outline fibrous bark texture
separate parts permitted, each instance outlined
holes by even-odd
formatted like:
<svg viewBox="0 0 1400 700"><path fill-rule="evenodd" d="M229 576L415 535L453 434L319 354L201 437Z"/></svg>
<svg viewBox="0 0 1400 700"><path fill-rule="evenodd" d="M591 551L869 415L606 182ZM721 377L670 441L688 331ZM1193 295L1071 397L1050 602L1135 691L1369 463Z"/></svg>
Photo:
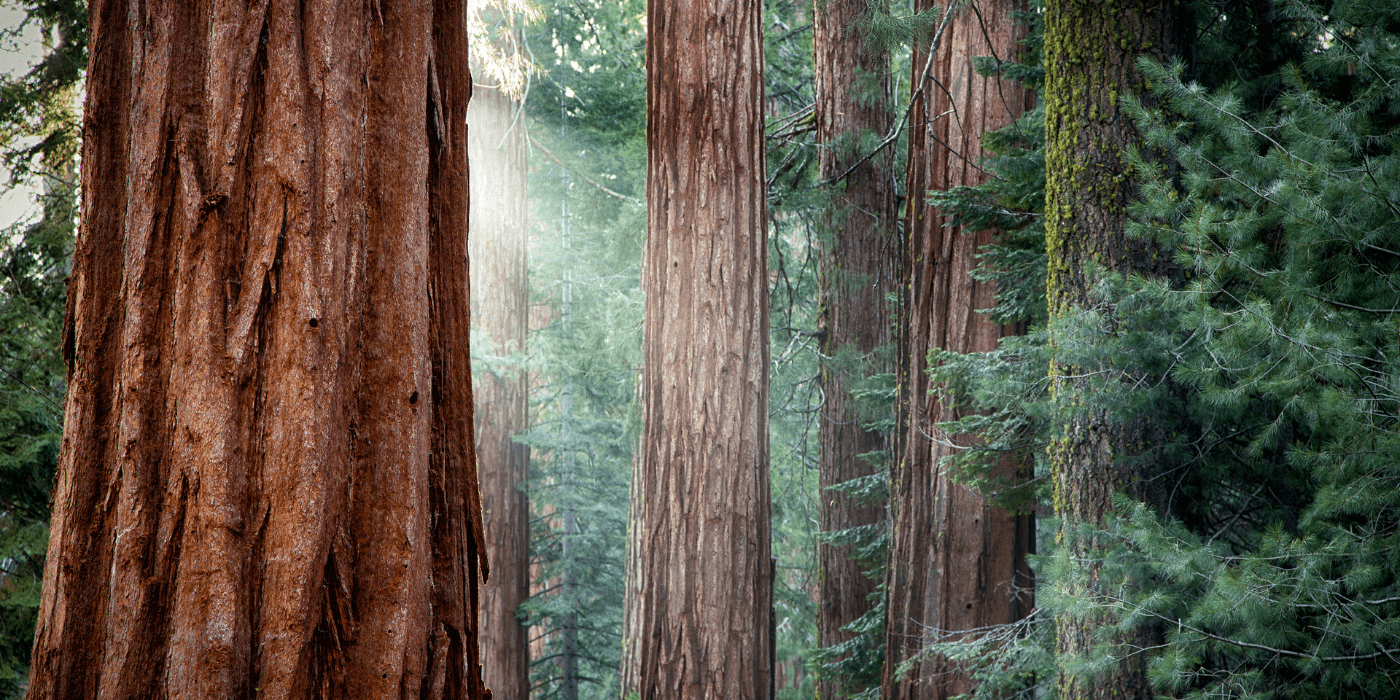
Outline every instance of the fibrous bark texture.
<svg viewBox="0 0 1400 700"><path fill-rule="evenodd" d="M1015 0L987 0L949 20L930 61L927 52L913 56L916 97L910 116L907 217L907 306L899 384L908 411L900 466L892 481L894 492L884 693L889 700L940 699L971 691L973 682L956 665L939 656L925 655L906 676L897 673L899 665L917 656L932 639L957 639L965 631L1014 622L1030 611L1030 579L1024 555L1033 547L1031 515L1013 515L951 479L942 461L970 437L949 435L936 426L964 416L927 378L927 357L934 347L963 353L996 350L1001 338L1018 329L993 323L977 311L995 306L995 285L972 279L978 249L992 242L997 232L945 227L946 219L924 199L927 191L982 184L989 176L979 165L986 154L981 146L982 133L1009 125L1031 105L1032 93L1012 82L979 76L973 69L972 57L985 56L1014 61L1023 31L1014 21Z"/></svg>
<svg viewBox="0 0 1400 700"><path fill-rule="evenodd" d="M887 149L867 159L858 146L861 132L885 135L893 124L889 107L890 63L887 51L871 51L855 24L868 10L867 0L816 0L814 18L817 100L815 110L818 140L822 145L818 171L823 182L833 180L833 201L824 219L820 262L822 355L838 359L823 366L821 377L823 400L819 434L820 525L823 532L877 524L885 517L884 502L862 502L829 487L876 473L879 457L862 456L889 450L885 434L864 427L874 418L870 411L861 411L850 391L850 384L888 370L890 319L886 295L895 290L899 249L896 237L892 152ZM818 544L820 602L818 613L819 645L830 646L851 640L854 635L842 629L869 611L879 583L865 574L874 564L852 558L852 545ZM842 683L834 678L818 682L818 698L839 698Z"/></svg>
<svg viewBox="0 0 1400 700"><path fill-rule="evenodd" d="M644 428L633 476L621 695L637 692L643 700L684 700L692 698L765 699L771 694L771 615L770 504L767 415L768 314L761 6L757 0L650 0L648 8L648 238L645 255L646 317L642 392Z"/></svg>
<svg viewBox="0 0 1400 700"><path fill-rule="evenodd" d="M90 6L91 57L83 141L82 224L74 260L65 343L70 389L29 698L484 698L477 661L476 580L487 572L473 446L468 336L466 107L471 92L464 4L444 1L389 5L271 0L249 3L184 2L153 5L96 0Z"/></svg>
<svg viewBox="0 0 1400 700"><path fill-rule="evenodd" d="M527 700L529 688L528 632L516 613L529 594L529 503L523 487L528 478L529 448L511 440L527 428L528 378L508 357L525 353L528 317L527 248L528 243L527 170L524 126L515 122L521 104L497 88L478 86L467 114L469 160L481 176L471 179L471 243L472 317L477 335L487 340L486 348L493 360L474 373L476 446L488 554L493 565L491 579L482 586L480 622L483 679L497 700Z"/></svg>
<svg viewBox="0 0 1400 700"><path fill-rule="evenodd" d="M1051 0L1045 8L1046 114L1046 241L1048 257L1047 298L1052 322L1096 307L1108 311L1096 297L1094 273L1171 276L1170 256L1149 241L1127 235L1127 208L1136 193L1126 154L1142 142L1132 119L1120 106L1123 95L1143 88L1134 63L1141 55L1163 60L1179 43L1182 29L1172 4L1162 0ZM1085 408L1084 396L1092 389L1088 378L1105 368L1072 366L1061 359L1050 366L1051 392L1063 409L1049 448L1056 515L1062 519L1061 536L1073 562L1088 562L1086 572L1066 584L1069 595L1093 599L1102 555L1097 540L1065 536L1078 524L1101 526L1112 511L1111 496L1118 491L1157 507L1164 505L1163 488L1148 450L1165 439L1150 421L1117 419L1100 409ZM1152 630L1141 630L1114 638L1119 664L1095 678L1062 673L1059 679L1061 697L1122 700L1154 697L1146 676L1147 653L1160 639ZM1057 618L1057 646L1061 655L1088 656L1103 653L1094 649L1096 629L1108 621L1100 617L1063 615Z"/></svg>

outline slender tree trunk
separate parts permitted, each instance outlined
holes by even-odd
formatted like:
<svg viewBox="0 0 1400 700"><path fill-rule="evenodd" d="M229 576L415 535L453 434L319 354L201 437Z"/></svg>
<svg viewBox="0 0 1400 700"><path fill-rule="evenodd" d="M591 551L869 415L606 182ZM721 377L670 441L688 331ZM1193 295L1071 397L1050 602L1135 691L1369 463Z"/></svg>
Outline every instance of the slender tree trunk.
<svg viewBox="0 0 1400 700"><path fill-rule="evenodd" d="M1090 267L1097 266L1108 274L1171 275L1170 254L1126 233L1127 207L1136 194L1125 154L1142 142L1132 120L1119 106L1123 95L1144 87L1134 65L1140 55L1163 59L1179 44L1181 17L1167 0L1050 0L1045 10L1046 110L1046 239L1048 258L1047 298L1052 322L1100 305ZM1100 542L1068 536L1076 525L1102 526L1112 510L1110 498L1116 491L1158 507L1165 505L1164 490L1149 450L1164 438L1150 421L1115 419L1102 410L1080 408L1079 396L1092 389L1084 377L1102 368L1069 366L1062 359L1050 366L1051 392L1065 408L1049 449L1056 513L1062 520L1061 537L1073 562L1098 562ZM1119 662L1107 672L1092 678L1062 673L1059 679L1061 697L1119 700L1154 697L1146 677L1147 654L1143 650L1157 643L1161 635L1142 629L1113 639ZM1058 652L1068 656L1100 656L1094 641L1096 630L1107 622L1103 617L1063 614L1056 619ZM1089 563L1083 577L1067 582L1069 595L1093 599L1100 564Z"/></svg>
<svg viewBox="0 0 1400 700"><path fill-rule="evenodd" d="M468 111L470 161L483 176L471 181L471 275L476 291L472 298L473 320L480 335L488 339L490 352L503 360L497 367L474 373L476 447L488 552L494 565L492 578L482 587L480 622L483 679L497 700L527 700L529 693L528 633L516 613L529 594L529 502L523 486L528 480L529 448L511 440L527 428L528 378L523 369L512 367L505 357L525 353L528 320L527 249L528 242L527 169L524 124L516 121L521 104L498 88L478 87Z"/></svg>
<svg viewBox="0 0 1400 700"><path fill-rule="evenodd" d="M772 691L770 512L767 373L769 357L761 3L756 0L650 1L648 8L648 238L645 256L646 321L642 393L644 426L632 488L622 682L622 696L636 691L643 700L686 700L692 698L767 699Z"/></svg>
<svg viewBox="0 0 1400 700"><path fill-rule="evenodd" d="M886 435L863 427L875 417L860 410L847 385L888 369L890 321L886 295L897 288L895 210L891 150L886 150L858 165L863 154L858 146L861 131L884 135L893 125L890 110L890 61L888 53L868 50L863 34L851 25L867 12L867 0L815 0L816 101L817 140L823 145L818 172L823 181L847 175L834 185L834 200L823 223L823 254L820 259L822 355L841 359L823 366L821 380L824 398L820 426L819 506L822 532L878 524L885 516L885 503L861 502L828 488L852 479L876 474L878 461L861 455L888 450ZM829 646L849 641L855 635L842 629L870 610L879 583L864 574L872 565L852 558L852 545L818 544L820 600L818 619L819 645ZM821 679L818 684L818 698L839 698L843 683L837 679ZM854 365L845 361L851 354L860 358Z"/></svg>
<svg viewBox="0 0 1400 700"><path fill-rule="evenodd" d="M97 0L90 7L91 53L82 163L83 222L75 255L64 346L70 390L29 698L484 698L477 662L476 579L486 568L474 456L468 338L466 105L470 95L464 6L459 3L309 5L279 0L242 5L194 2L152 6Z"/></svg>
<svg viewBox="0 0 1400 700"><path fill-rule="evenodd" d="M950 444L974 438L947 435L936 426L964 415L927 380L927 356L934 347L965 353L989 351L1018 329L993 323L977 311L995 306L995 285L971 278L979 248L992 242L997 232L945 228L943 216L925 202L926 191L981 184L989 177L981 168L983 132L1007 126L1031 105L1032 93L1013 83L977 76L970 59L979 55L1014 61L1024 30L1013 21L1017 0L985 0L950 20L930 61L924 52L914 55L917 98L910 116L907 217L906 221L908 298L900 384L908 410L901 465L894 479L894 513L888 593L887 653L884 687L887 700L940 699L971 691L973 682L963 671L940 656L924 656L907 675L899 675L898 666L918 656L933 638L1016 621L1030 611L1029 575L1024 556L1032 547L1031 515L1014 515L988 503L984 496L952 481L942 461L954 451Z"/></svg>

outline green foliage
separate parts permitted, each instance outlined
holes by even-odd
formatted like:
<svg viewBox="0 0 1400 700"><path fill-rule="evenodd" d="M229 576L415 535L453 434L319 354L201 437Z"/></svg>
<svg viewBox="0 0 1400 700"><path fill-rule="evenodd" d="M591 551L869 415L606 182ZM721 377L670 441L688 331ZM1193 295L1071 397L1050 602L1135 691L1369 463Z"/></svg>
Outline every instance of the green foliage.
<svg viewBox="0 0 1400 700"><path fill-rule="evenodd" d="M25 74L0 78L0 155L9 174L9 186L41 190L39 211L0 233L0 697L17 697L24 688L37 613L47 544L51 491L61 440L65 370L59 347L64 310L65 280L75 228L76 185L73 166L79 135L75 108L75 88L86 68L86 6L80 2L16 2L28 14L20 26L0 32L9 41L24 42L26 28L43 33L46 50L39 64Z"/></svg>
<svg viewBox="0 0 1400 700"><path fill-rule="evenodd" d="M934 378L951 383L959 400L988 412L950 426L950 431L981 431L987 442L953 459L964 480L987 489L986 468L1004 452L1038 452L1067 412L1093 409L1155 421L1167 438L1144 452L1161 463L1170 505L1161 513L1119 497L1106 530L1064 529L1065 541L1088 536L1099 544L1097 597L1083 597L1074 581L1092 569L1058 549L1037 560L1041 612L1104 621L1100 646L1084 658L1047 657L1046 625L1033 626L1019 644L989 644L986 637L935 644L933 649L999 672L1095 674L1126 653L1151 653L1150 675L1158 691L1181 697L1389 697L1400 693L1400 440L1400 366L1400 154L1400 9L1388 1L1282 1L1275 3L1224 3L1203 14L1193 66L1141 64L1151 94L1125 97L1157 157L1131 156L1141 200L1134 208L1131 232L1163 242L1183 271L1180 283L1114 278L1097 273L1099 304L1062 320L1049 347L1041 329L983 355L938 355ZM1030 162L1035 145L1021 153L1000 150L991 168L1004 178L981 188L937 195L937 202L962 220L1004 226L1031 239L1039 234L1010 211L1036 208L1033 178L1008 153ZM1022 246L1021 268L1007 249L984 251L983 274L1014 286L997 299L1001 319L1028 318L1035 285L1015 288L1034 267L1032 247ZM1069 365L1103 368L1088 390L1056 405L1046 399L1044 368L1051 353ZM1162 630L1167 645L1157 651L1110 646L1115 633L1148 626Z"/></svg>
<svg viewBox="0 0 1400 700"><path fill-rule="evenodd" d="M1385 2L1288 3L1278 8L1298 36L1314 38L1300 62L1280 70L1278 99L1264 109L1250 108L1250 88L1227 84L1214 90L1182 81L1180 67L1141 66L1167 110L1140 110L1151 145L1171 152L1181 169L1170 187L1157 169L1138 163L1147 196L1140 212L1140 233L1171 239L1179 261L1193 273L1185 289L1175 291L1144 285L1141 294L1166 308L1179 323L1171 376L1189 388L1188 408L1201 436L1191 468L1212 481L1194 486L1221 514L1182 508L1176 520L1135 508L1122 531L1161 586L1125 603L1127 613L1166 620L1171 646L1153 665L1154 680L1166 691L1200 697L1224 694L1241 697L1392 696L1400 691L1400 474L1396 373L1400 350L1396 321L1400 314L1400 113L1400 8Z"/></svg>
<svg viewBox="0 0 1400 700"><path fill-rule="evenodd" d="M528 366L534 378L530 430L516 439L532 448L529 489L532 511L531 552L537 591L521 608L534 636L544 636L544 653L531 659L532 698L562 698L566 628L575 629L579 698L614 698L618 695L629 485L640 419L635 401L635 378L640 362L643 303L639 273L646 214L640 200L645 178L643 40L644 2L558 2L543 7L543 20L528 27L525 43L540 73L527 96L528 128L534 141L530 187L534 228L530 270L532 304L549 322L530 333Z"/></svg>

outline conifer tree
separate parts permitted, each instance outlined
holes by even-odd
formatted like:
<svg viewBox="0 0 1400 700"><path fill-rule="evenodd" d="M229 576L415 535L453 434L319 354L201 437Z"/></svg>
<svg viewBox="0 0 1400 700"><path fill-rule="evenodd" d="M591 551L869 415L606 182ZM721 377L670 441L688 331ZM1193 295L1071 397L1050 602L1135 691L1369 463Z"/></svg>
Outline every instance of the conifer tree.
<svg viewBox="0 0 1400 700"><path fill-rule="evenodd" d="M754 0L649 0L647 27L648 232L644 281L647 307L642 387L643 429L632 487L622 692L648 700L684 700L714 697L761 700L772 695L772 576L769 493L767 224L764 155L762 5Z"/></svg>
<svg viewBox="0 0 1400 700"><path fill-rule="evenodd" d="M467 114L469 158L485 176L471 179L471 235L469 242L470 270L475 292L472 297L473 348L477 369L474 373L475 431L487 548L493 566L491 579L483 583L480 620L483 679L496 700L524 700L529 697L529 662L527 630L517 615L529 592L529 506L525 486L528 481L529 449L513 440L527 429L528 379L520 361L525 349L528 320L526 138L524 125L516 122L521 106L501 85L477 85Z"/></svg>
<svg viewBox="0 0 1400 700"><path fill-rule="evenodd" d="M6 189L37 192L38 211L19 220L0 238L0 698L20 694L27 675L44 569L53 481L61 438L65 375L59 350L67 276L76 220L76 157L79 133L75 90L86 69L86 6L82 3L19 2L30 30L38 30L43 52L38 63L23 74L6 76L0 91L0 153L10 178Z"/></svg>
<svg viewBox="0 0 1400 700"><path fill-rule="evenodd" d="M288 2L249 6L173 4L134 14L125 2L94 2L83 150L82 215L62 343L69 384L49 551L28 698L290 697L483 697L476 650L476 577L486 575L472 438L466 247L466 106L472 86L467 61L466 7L451 2L309 11Z"/></svg>
<svg viewBox="0 0 1400 700"><path fill-rule="evenodd" d="M1119 491L1154 508L1164 508L1168 488L1154 447L1165 439L1161 426L1148 416L1129 416L1091 401L1092 377L1104 367L1076 358L1067 327L1092 315L1110 316L1101 287L1102 276L1135 274L1165 279L1171 272L1171 256L1153 241L1127 235L1128 206L1138 194L1130 173L1128 155L1141 147L1141 138L1124 101L1144 86L1135 64L1139 57L1165 58L1179 47L1177 5L1159 0L1135 0L1123 4L1092 0L1049 0L1045 7L1046 246L1048 271L1046 285L1053 348L1063 351L1050 366L1050 393L1060 406L1049 449L1055 515L1062 519L1060 538L1069 559L1087 568L1061 584L1072 588L1070 595L1101 596L1099 569L1105 547L1091 535L1079 536L1077 526L1103 527L1114 510L1112 499ZM1064 610L1056 618L1057 647L1061 656L1058 686L1063 697L1116 699L1151 697L1144 652L1160 640L1149 627L1116 634L1115 667L1092 674L1077 673L1070 660L1091 660L1108 619Z"/></svg>
<svg viewBox="0 0 1400 700"><path fill-rule="evenodd" d="M1012 81L979 74L973 64L980 58L993 64L1017 59L1024 30L1015 20L1019 3L997 0L975 4L945 19L931 53L917 52L909 145L905 275L908 295L902 347L901 388L908 400L900 463L895 479L894 514L888 587L889 615L884 690L886 698L945 698L970 691L973 679L945 658L924 653L930 640L944 640L1020 619L1029 610L1029 577L1024 555L1033 550L1030 516L1011 513L966 486L950 472L947 458L974 437L946 434L939 425L958 419L961 409L954 398L929 380L928 370L930 351L977 352L996 350L1000 339L1020 329L985 318L982 312L994 305L996 285L974 276L979 250L994 241L996 230L960 227L927 201L928 192L979 185L987 179L982 133L1012 124L1030 104L1030 93ZM1016 467L1008 460L999 476L1014 478Z"/></svg>
<svg viewBox="0 0 1400 700"><path fill-rule="evenodd" d="M834 488L852 480L880 475L888 449L886 433L869 425L878 417L861 405L853 391L866 388L874 375L889 374L888 359L891 327L888 296L896 290L897 252L892 148L869 154L870 144L891 130L890 88L891 70L888 48L869 42L858 29L869 10L865 0L817 0L814 13L817 99L815 103L816 136L821 148L818 177L834 189L833 200L822 223L819 269L822 299L819 323L822 356L828 358L821 371L819 507L822 533L879 527L884 518L884 504ZM847 627L872 610L878 582L866 573L874 563L859 558L855 544L818 542L820 601L818 609L818 639L821 646L845 645L843 657L873 657L879 649L865 649ZM822 679L817 694L822 698L841 698L842 686L860 679Z"/></svg>

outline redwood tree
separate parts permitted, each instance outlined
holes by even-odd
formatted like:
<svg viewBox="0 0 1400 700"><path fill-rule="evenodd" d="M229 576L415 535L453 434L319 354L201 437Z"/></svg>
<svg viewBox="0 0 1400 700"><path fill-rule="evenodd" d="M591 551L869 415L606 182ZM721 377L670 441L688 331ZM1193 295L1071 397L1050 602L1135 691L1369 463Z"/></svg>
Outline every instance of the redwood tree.
<svg viewBox="0 0 1400 700"><path fill-rule="evenodd" d="M772 581L768 455L768 311L761 4L758 0L649 0L647 28L648 234L644 267L646 302L642 398L644 423L632 488L621 695L636 692L644 700L703 698L762 699L771 697L771 626Z"/></svg>
<svg viewBox="0 0 1400 700"><path fill-rule="evenodd" d="M1127 155L1143 142L1122 96L1145 87L1134 63L1141 55L1163 60L1180 44L1183 28L1176 4L1161 0L1051 0L1045 7L1046 199L1047 299L1052 328L1051 343L1061 348L1065 322L1091 308L1103 313L1109 301L1096 291L1098 274L1169 277L1171 256L1148 240L1127 235L1127 207L1136 195ZM1050 392L1063 406L1049 448L1056 514L1061 520L1061 539L1072 562L1082 562L1084 568L1068 582L1071 597L1094 599L1105 545L1092 536L1075 536L1076 527L1102 528L1113 511L1111 499L1116 491L1159 508L1165 505L1165 488L1150 449L1166 440L1149 418L1117 416L1085 399L1093 390L1092 379L1103 367L1077 364L1075 358L1062 356L1050 366ZM1146 676L1146 650L1160 641L1150 628L1113 636L1110 651L1118 660L1106 671L1093 677L1067 672L1062 658L1059 686L1062 697L1118 700L1154 697ZM1063 612L1056 619L1058 652L1064 657L1097 658L1106 651L1097 647L1099 628L1111 622L1103 614ZM1112 325L1111 309L1104 317Z"/></svg>
<svg viewBox="0 0 1400 700"><path fill-rule="evenodd" d="M525 352L528 315L527 259L528 228L526 143L523 125L515 122L521 104L498 87L477 87L468 112L470 161L489 176L471 180L471 278L476 289L471 301L474 328L487 345L478 349L478 371L474 373L475 433L487 549L494 566L491 579L483 585L480 617L483 680L498 700L525 700L529 693L529 654L527 629L516 616L521 604L529 595L529 502L523 486L528 480L529 448L512 440L527 428L528 387L526 374L509 357ZM481 350L487 350L494 361L481 362Z"/></svg>
<svg viewBox="0 0 1400 700"><path fill-rule="evenodd" d="M74 258L63 347L69 374L66 420L29 698L481 698L476 629L476 580L487 573L473 447L468 335L466 107L471 90L463 3L447 1L376 5L271 0L244 5L192 2L150 6L95 0L90 9L91 48L83 144L82 225Z"/></svg>
<svg viewBox="0 0 1400 700"><path fill-rule="evenodd" d="M866 427L872 412L860 408L850 389L877 373L888 372L890 319L886 296L897 288L895 211L892 151L885 149L866 159L860 147L862 134L884 136L893 124L890 108L890 60L887 50L872 50L855 24L867 13L867 0L816 0L814 18L817 140L822 144L819 166L820 180L832 182L833 198L823 222L823 251L819 261L822 306L819 320L823 357L830 358L820 374L823 399L819 429L819 509L823 533L876 524L884 520L884 504L856 498L830 488L856 478L875 475L878 462L869 455L887 450L887 436ZM853 557L851 544L818 543L820 602L817 614L819 645L828 647L850 641L856 635L843 629L869 611L879 583L865 573L873 564ZM835 698L841 693L841 680L825 678L819 681L818 697Z"/></svg>
<svg viewBox="0 0 1400 700"><path fill-rule="evenodd" d="M910 116L906 233L907 304L900 373L901 400L907 412L901 462L892 480L894 511L888 590L887 652L883 693L888 700L945 698L971 690L971 680L943 658L920 654L931 639L1015 621L1029 612L1029 576L1024 557L1032 545L1031 516L1011 514L951 478L943 461L969 436L947 435L937 424L961 418L960 410L927 379L927 355L935 347L962 353L995 350L1001 338L1018 330L994 323L978 312L995 306L995 284L973 279L978 249L992 241L997 232L945 227L946 218L924 200L926 191L982 184L989 176L978 166L986 154L980 143L983 132L1008 126L1030 106L1032 94L1012 81L980 76L973 70L973 56L1016 59L1022 32L1012 14L1022 4L1014 0L987 0L949 20L930 59L926 53L914 54L915 97ZM899 673L900 664L920 658L908 673Z"/></svg>

